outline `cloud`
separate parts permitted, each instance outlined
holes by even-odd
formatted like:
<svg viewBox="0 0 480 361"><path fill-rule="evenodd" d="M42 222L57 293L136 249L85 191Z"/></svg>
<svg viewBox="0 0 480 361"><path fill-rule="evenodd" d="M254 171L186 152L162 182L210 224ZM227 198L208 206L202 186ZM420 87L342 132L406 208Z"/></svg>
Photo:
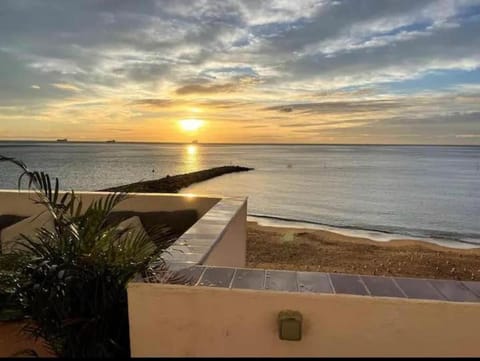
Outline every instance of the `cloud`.
<svg viewBox="0 0 480 361"><path fill-rule="evenodd" d="M478 1L432 1L394 0L374 1L312 0L259 2L237 0L181 2L173 0L63 2L61 7L56 2L1 1L0 47L0 107L12 107L0 113L3 128L11 134L46 132L48 122L67 123L78 131L93 134L84 124L96 124L98 129L131 129L125 123L143 121L151 130L190 115L192 107L201 109L200 115L214 122L229 122L229 132L235 132L235 123L247 132L250 128L260 133L276 126L285 133L275 134L275 139L294 137L295 141L322 141L327 133L336 138L371 140L375 137L402 138L417 129L424 142L441 139L478 142L478 138L454 136L474 134L479 109L480 59L480 14ZM255 135L256 139L268 139L268 133Z"/></svg>
<svg viewBox="0 0 480 361"><path fill-rule="evenodd" d="M241 127L246 128L253 129L264 128L268 127L268 125L262 124L246 124L248 125L244 125Z"/></svg>
<svg viewBox="0 0 480 361"><path fill-rule="evenodd" d="M209 94L235 92L238 88L237 84L226 84L221 84L203 85L195 84L185 85L177 89L176 93L180 95L197 94Z"/></svg>
<svg viewBox="0 0 480 361"><path fill-rule="evenodd" d="M225 69L221 71L215 71L216 74L229 74L233 75L229 78L230 82L224 83L217 83L200 78L197 83L184 85L176 89L176 94L180 95L199 94L214 94L218 93L222 94L234 92L239 92L256 85L259 81L258 77L254 75L238 75L238 69ZM204 77L208 73L212 74L212 71L207 71L203 73Z"/></svg>
<svg viewBox="0 0 480 361"><path fill-rule="evenodd" d="M160 107L169 106L175 103L172 99L139 99L131 102L132 104L145 105L155 107Z"/></svg>
<svg viewBox="0 0 480 361"><path fill-rule="evenodd" d="M346 142L352 139L359 139L360 134L368 134L366 138L366 143L370 139L375 139L383 143L422 143L422 139L429 139L429 144L456 144L460 141L464 144L479 139L473 136L471 137L467 136L478 134L478 125L480 121L480 112L463 114L457 113L445 114L441 116L418 115L415 117L399 114L389 119L385 119L375 122L368 122L355 127L339 128L333 128L325 130L319 129L317 133L326 136L333 136ZM468 137L461 137L462 134Z"/></svg>
<svg viewBox="0 0 480 361"><path fill-rule="evenodd" d="M139 82L153 82L160 81L170 70L170 66L166 63L159 62L159 63L154 62L140 61L137 61L129 63L128 62L120 67L113 68L112 72L117 75L122 75L131 80Z"/></svg>
<svg viewBox="0 0 480 361"><path fill-rule="evenodd" d="M278 125L281 127L290 128L304 128L317 127L318 125L318 123L312 123L300 122L298 123L292 123L282 124Z"/></svg>
<svg viewBox="0 0 480 361"><path fill-rule="evenodd" d="M64 90L76 92L80 92L81 90L80 88L72 84L64 83L52 83L51 85L56 88Z"/></svg>
<svg viewBox="0 0 480 361"><path fill-rule="evenodd" d="M336 102L329 101L314 103L311 102L268 107L264 110L276 111L286 113L296 112L309 113L345 113L349 114L363 112L376 112L391 109L397 109L403 106L408 106L400 99L391 100L377 99L376 100L360 101L353 100L349 101L334 101Z"/></svg>
<svg viewBox="0 0 480 361"><path fill-rule="evenodd" d="M126 133L134 131L134 128L105 128L106 131L119 132L128 132Z"/></svg>

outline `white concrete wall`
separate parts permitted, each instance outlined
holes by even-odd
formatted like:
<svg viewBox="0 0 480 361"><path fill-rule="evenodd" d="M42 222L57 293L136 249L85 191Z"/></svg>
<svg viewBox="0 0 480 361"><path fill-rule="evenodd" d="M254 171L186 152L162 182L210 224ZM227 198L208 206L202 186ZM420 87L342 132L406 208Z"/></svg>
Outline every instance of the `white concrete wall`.
<svg viewBox="0 0 480 361"><path fill-rule="evenodd" d="M204 214L220 200L220 198L179 194L173 194L163 193L159 194L137 193L130 193L128 198L117 207L117 210L127 210L143 212L158 211L173 211L187 209L196 209L200 217ZM30 216L35 214L43 209L41 205L36 205L33 200L37 199L35 194L27 191L5 190L0 190L0 215L5 214L26 216ZM85 205L97 198L101 196L106 196L108 192L76 192L82 199Z"/></svg>
<svg viewBox="0 0 480 361"><path fill-rule="evenodd" d="M136 283L131 283L128 289L131 350L133 357L166 356L480 356L480 304L446 302L359 296L258 291ZM299 310L304 317L302 341L283 341L278 338L277 318L278 312L286 309Z"/></svg>
<svg viewBox="0 0 480 361"><path fill-rule="evenodd" d="M247 200L228 224L225 231L212 250L203 264L215 266L240 267L245 267L246 263L247 230Z"/></svg>

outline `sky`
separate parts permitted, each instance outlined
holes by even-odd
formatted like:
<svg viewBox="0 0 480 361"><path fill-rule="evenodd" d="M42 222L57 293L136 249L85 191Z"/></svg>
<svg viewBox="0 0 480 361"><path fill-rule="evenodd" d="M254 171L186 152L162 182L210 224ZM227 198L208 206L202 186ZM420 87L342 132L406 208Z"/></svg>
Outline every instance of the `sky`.
<svg viewBox="0 0 480 361"><path fill-rule="evenodd" d="M176 142L267 143L453 144L480 144L480 0L438 1L416 0L333 0L220 1L142 0L0 0L0 140L20 139L47 140L62 138L73 140Z"/></svg>

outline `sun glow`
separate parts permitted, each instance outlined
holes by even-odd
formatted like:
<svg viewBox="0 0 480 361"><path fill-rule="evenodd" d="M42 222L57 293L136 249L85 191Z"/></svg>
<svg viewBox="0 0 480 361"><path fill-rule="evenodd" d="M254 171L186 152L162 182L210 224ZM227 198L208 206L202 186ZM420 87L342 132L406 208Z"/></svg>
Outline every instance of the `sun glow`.
<svg viewBox="0 0 480 361"><path fill-rule="evenodd" d="M197 151L197 147L194 145L188 145L187 148L187 153L192 156L195 155L196 155Z"/></svg>
<svg viewBox="0 0 480 361"><path fill-rule="evenodd" d="M192 132L196 131L203 126L203 121L199 119L184 119L179 121L180 126L182 129L183 130L187 132Z"/></svg>

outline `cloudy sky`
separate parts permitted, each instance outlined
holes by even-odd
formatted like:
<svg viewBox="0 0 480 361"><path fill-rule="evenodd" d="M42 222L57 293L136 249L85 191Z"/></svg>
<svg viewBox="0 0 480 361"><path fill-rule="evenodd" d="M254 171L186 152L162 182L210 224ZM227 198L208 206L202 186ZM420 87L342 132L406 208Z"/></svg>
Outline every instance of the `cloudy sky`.
<svg viewBox="0 0 480 361"><path fill-rule="evenodd" d="M480 1L364 0L335 1L303 0L252 1L46 0L0 0L0 139L47 139L66 138L79 140L188 141L198 138L200 142L375 143L480 144ZM201 119L204 125L196 132L187 132L178 125L182 119Z"/></svg>

